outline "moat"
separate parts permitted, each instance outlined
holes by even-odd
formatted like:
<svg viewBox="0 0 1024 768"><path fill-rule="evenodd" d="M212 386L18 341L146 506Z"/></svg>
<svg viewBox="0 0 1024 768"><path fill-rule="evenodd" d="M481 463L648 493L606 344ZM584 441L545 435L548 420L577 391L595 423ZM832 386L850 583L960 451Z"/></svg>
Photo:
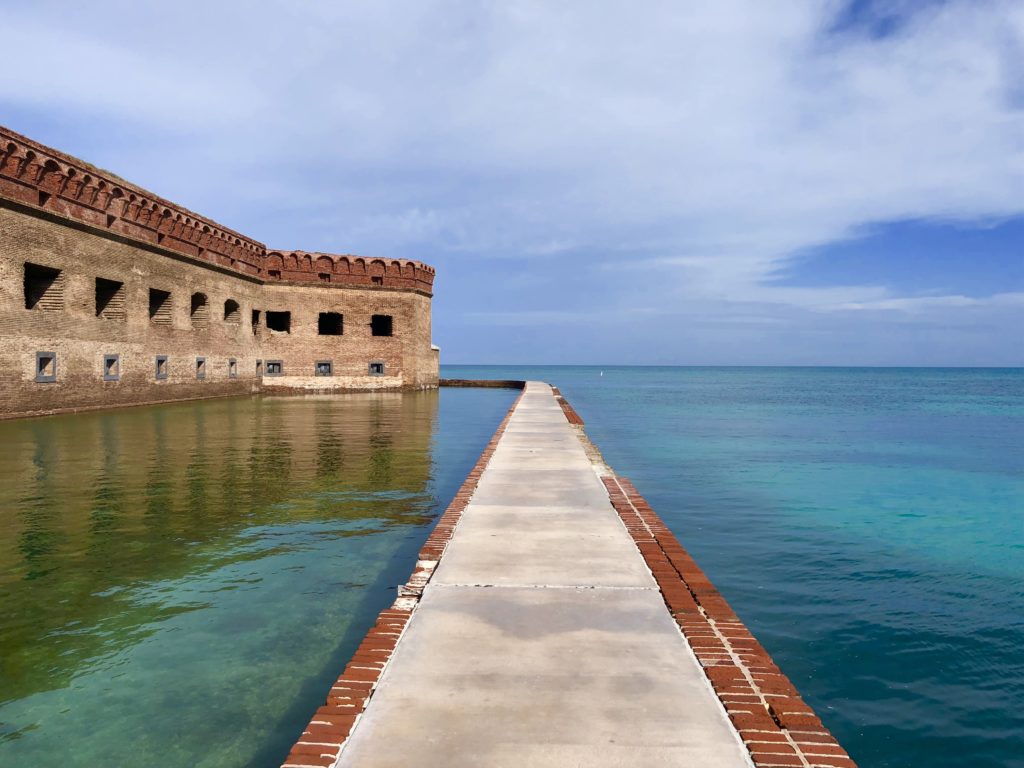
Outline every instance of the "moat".
<svg viewBox="0 0 1024 768"><path fill-rule="evenodd" d="M444 390L431 392L314 398L239 398L0 423L0 523L8 534L0 543L0 765L277 766L378 611L394 599L394 586L406 579L429 528L459 486L517 393L506 390Z"/></svg>

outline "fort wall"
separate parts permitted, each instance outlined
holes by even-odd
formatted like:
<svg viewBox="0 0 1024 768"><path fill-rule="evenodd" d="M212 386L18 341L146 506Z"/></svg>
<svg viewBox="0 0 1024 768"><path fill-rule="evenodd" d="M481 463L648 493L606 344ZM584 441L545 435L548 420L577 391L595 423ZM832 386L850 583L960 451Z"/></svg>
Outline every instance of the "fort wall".
<svg viewBox="0 0 1024 768"><path fill-rule="evenodd" d="M0 128L0 373L0 417L249 393L260 391L324 391L433 388L438 384L438 356L431 344L431 305L434 270L421 262L294 251L268 251L265 246L73 158Z"/></svg>

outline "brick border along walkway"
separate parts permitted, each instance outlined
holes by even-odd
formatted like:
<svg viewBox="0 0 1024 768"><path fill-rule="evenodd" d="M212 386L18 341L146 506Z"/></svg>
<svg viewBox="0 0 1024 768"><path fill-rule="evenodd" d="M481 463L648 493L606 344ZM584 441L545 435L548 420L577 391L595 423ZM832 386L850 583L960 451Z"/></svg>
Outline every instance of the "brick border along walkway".
<svg viewBox="0 0 1024 768"><path fill-rule="evenodd" d="M601 477L613 506L653 574L669 610L694 653L758 768L857 768L855 764L734 612L696 563L628 479L613 475ZM521 393L509 410L474 467L424 544L414 571L393 605L380 613L377 620L330 691L325 705L318 709L283 764L283 768L325 768L334 765L359 715L364 711L376 685L450 539L521 397ZM552 388L568 422L578 427L585 444L589 442L582 430L583 421L557 389Z"/></svg>
<svg viewBox="0 0 1024 768"><path fill-rule="evenodd" d="M733 611L711 582L628 479L614 476L602 478L614 506L656 579L669 610L692 649L758 768L797 766L831 768L856 768L856 765Z"/></svg>
<svg viewBox="0 0 1024 768"><path fill-rule="evenodd" d="M363 713L386 665L399 641L422 593L453 535L455 527L468 503L515 409L522 397L522 392L510 408L473 468L422 547L414 570L408 582L399 588L399 595L394 604L382 611L340 676L330 689L325 705L318 709L283 763L283 768L325 768L334 765L359 715Z"/></svg>
<svg viewBox="0 0 1024 768"><path fill-rule="evenodd" d="M853 761L742 622L685 549L628 479L612 473L601 476L612 504L651 571L670 612L685 637L758 768L857 768ZM557 388L552 389L570 424L578 425L584 445L593 445L583 430L584 422Z"/></svg>

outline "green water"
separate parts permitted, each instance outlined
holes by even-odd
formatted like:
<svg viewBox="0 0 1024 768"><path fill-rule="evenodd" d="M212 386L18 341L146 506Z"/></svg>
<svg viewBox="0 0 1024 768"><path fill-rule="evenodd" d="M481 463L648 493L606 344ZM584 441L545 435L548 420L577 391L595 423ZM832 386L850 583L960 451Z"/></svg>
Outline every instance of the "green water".
<svg viewBox="0 0 1024 768"><path fill-rule="evenodd" d="M233 399L105 413L0 423L0 766L277 766L380 609L389 603L410 571L429 528L472 466L516 393L498 390L445 390L440 393L352 395L327 398Z"/></svg>

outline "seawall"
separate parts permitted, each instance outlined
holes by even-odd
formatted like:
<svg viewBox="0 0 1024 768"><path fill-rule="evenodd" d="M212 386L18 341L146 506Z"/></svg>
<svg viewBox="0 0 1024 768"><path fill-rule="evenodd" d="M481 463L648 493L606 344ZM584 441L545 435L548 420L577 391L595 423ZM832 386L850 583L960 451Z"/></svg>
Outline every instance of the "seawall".
<svg viewBox="0 0 1024 768"><path fill-rule="evenodd" d="M614 474L585 435L580 418L556 389L531 381L520 395L421 551L416 568L391 608L384 610L285 761L284 766L395 765L414 760L417 765L674 765L850 768L854 763L630 482Z"/></svg>

